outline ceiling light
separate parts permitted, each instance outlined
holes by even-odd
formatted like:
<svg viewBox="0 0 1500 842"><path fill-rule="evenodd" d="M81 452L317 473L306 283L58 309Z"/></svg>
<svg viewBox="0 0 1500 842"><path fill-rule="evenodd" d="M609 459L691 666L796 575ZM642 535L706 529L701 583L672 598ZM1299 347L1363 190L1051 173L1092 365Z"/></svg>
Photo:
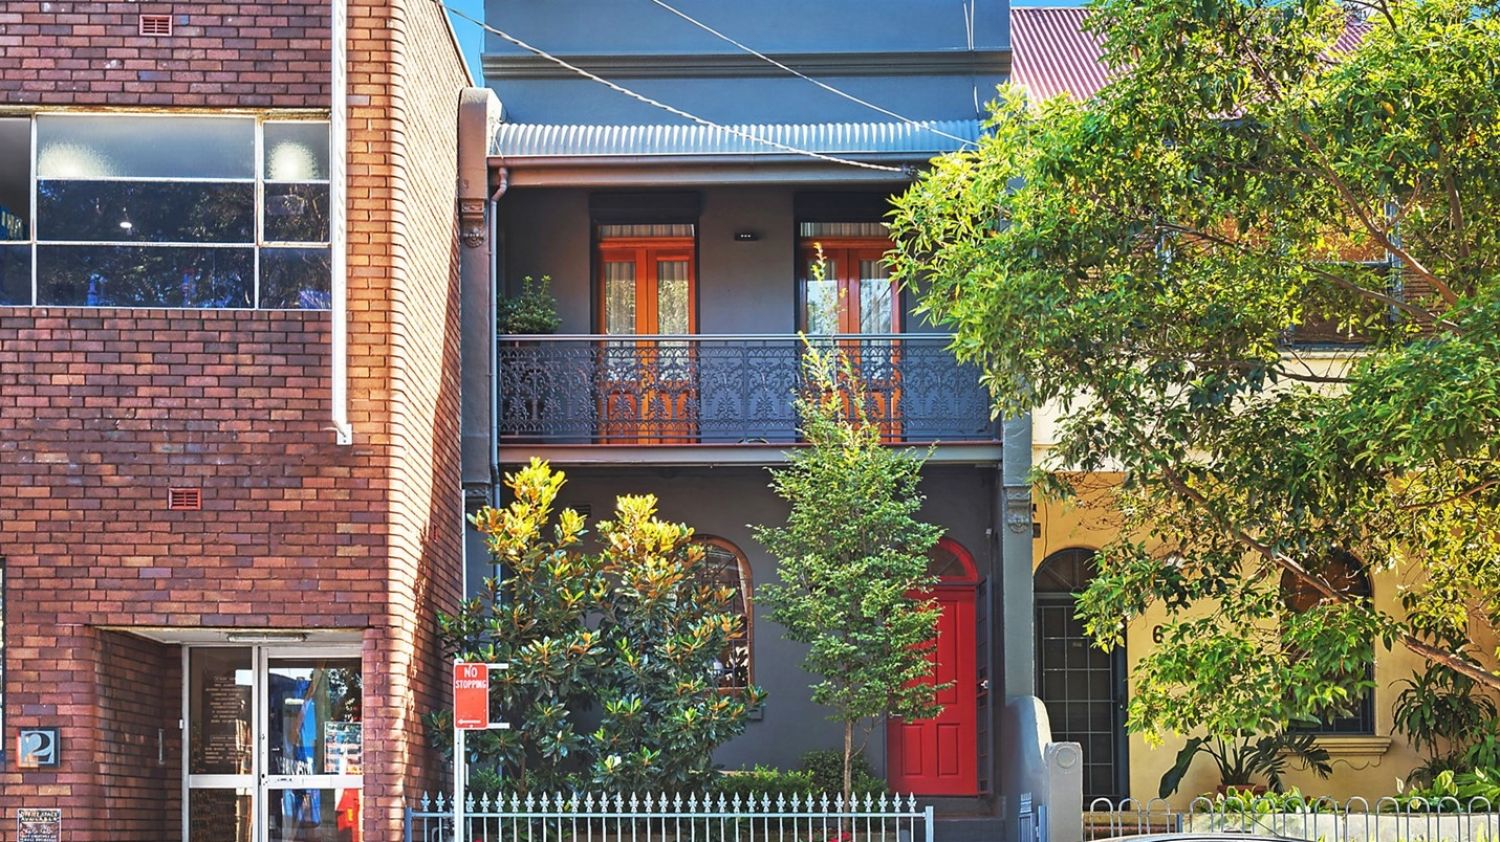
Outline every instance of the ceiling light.
<svg viewBox="0 0 1500 842"><path fill-rule="evenodd" d="M303 632L256 631L252 632L228 632L226 638L229 642L240 643L266 643L289 642L302 642L306 640L308 635Z"/></svg>

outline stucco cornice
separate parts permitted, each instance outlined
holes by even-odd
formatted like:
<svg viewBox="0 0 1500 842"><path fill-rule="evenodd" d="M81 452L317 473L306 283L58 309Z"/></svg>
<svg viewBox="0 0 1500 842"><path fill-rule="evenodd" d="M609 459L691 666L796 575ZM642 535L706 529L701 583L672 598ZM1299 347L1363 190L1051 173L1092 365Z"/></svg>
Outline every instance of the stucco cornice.
<svg viewBox="0 0 1500 842"><path fill-rule="evenodd" d="M811 52L768 54L777 61L814 77L916 75L1010 74L1011 52L1007 49L979 49L888 52ZM749 53L711 54L561 55L562 60L605 78L728 78L785 76L787 72ZM575 73L537 55L484 54L482 65L487 80L528 80L577 78Z"/></svg>

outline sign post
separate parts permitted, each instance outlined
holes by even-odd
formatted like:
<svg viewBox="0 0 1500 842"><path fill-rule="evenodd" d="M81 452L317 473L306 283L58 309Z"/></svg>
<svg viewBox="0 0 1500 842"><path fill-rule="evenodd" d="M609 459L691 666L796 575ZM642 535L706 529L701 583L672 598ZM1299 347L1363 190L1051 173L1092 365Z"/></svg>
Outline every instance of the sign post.
<svg viewBox="0 0 1500 842"><path fill-rule="evenodd" d="M470 730L509 729L509 723L490 721L489 675L491 671L508 669L508 664L489 664L455 661L453 675L453 724L454 728L453 757L454 790L453 807L455 842L464 842L464 814L466 794L467 762L465 747L465 733Z"/></svg>

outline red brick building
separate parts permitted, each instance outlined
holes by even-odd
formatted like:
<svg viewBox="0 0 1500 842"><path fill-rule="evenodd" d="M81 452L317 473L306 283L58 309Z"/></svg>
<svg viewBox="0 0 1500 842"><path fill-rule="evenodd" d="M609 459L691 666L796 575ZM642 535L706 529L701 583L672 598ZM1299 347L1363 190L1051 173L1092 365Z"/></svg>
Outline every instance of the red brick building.
<svg viewBox="0 0 1500 842"><path fill-rule="evenodd" d="M238 841L399 839L403 801L439 781L420 716L443 703L445 673L428 618L463 591L459 434L459 275L464 256L455 209L459 91L471 83L440 7L424 0L193 4L146 2L8 2L0 6L0 561L3 637L0 659L0 839L15 839L18 818L56 808L66 840Z"/></svg>

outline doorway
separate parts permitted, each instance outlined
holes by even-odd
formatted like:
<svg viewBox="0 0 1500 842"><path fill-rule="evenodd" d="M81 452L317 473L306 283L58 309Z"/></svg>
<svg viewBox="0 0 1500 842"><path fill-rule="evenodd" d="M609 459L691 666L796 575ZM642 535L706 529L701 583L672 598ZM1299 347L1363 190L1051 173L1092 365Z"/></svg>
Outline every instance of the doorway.
<svg viewBox="0 0 1500 842"><path fill-rule="evenodd" d="M697 431L696 346L684 337L696 333L696 283L694 226L615 226L601 226L597 252L600 326L603 335L642 337L632 341L611 340L605 344L601 392L601 440L606 443L649 444L677 444L693 442Z"/></svg>
<svg viewBox="0 0 1500 842"><path fill-rule="evenodd" d="M879 223L803 224L801 232L799 296L801 303L798 327L816 342L829 342L844 356L860 380L869 404L866 409L886 440L899 441L902 434L900 412L901 386L901 348L898 336L902 330L901 296L884 255L892 246ZM864 236L847 236L852 232Z"/></svg>
<svg viewBox="0 0 1500 842"><path fill-rule="evenodd" d="M1049 555L1034 574L1037 694L1047 708L1054 742L1078 742L1083 749L1085 805L1097 798L1122 799L1128 790L1124 719L1126 699L1126 660L1123 645L1107 653L1095 646L1077 616L1076 594L1086 589L1096 570L1093 550L1072 547Z"/></svg>
<svg viewBox="0 0 1500 842"><path fill-rule="evenodd" d="M955 541L944 537L930 553L929 572L940 580L931 590L914 595L934 599L940 611L936 629L936 644L929 653L933 668L925 682L934 686L949 685L935 694L942 711L932 719L918 720L891 719L887 727L888 779L893 792L923 795L971 796L978 794L978 725L979 697L984 691L978 680L976 656L976 611L978 576L971 555Z"/></svg>
<svg viewBox="0 0 1500 842"><path fill-rule="evenodd" d="M184 647L183 746L183 827L187 842L360 842L362 811L362 680L358 646L194 646Z"/></svg>

